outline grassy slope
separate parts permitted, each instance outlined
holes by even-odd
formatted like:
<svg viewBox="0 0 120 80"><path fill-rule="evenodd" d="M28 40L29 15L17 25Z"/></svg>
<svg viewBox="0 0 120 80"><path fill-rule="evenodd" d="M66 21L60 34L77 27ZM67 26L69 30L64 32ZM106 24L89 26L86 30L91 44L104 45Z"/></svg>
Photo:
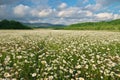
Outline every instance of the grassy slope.
<svg viewBox="0 0 120 80"><path fill-rule="evenodd" d="M73 24L69 26L64 28L64 29L73 30L120 30L120 19L116 19L118 20L107 21L109 22L105 21L107 22L104 21L100 22L89 22L83 23Z"/></svg>

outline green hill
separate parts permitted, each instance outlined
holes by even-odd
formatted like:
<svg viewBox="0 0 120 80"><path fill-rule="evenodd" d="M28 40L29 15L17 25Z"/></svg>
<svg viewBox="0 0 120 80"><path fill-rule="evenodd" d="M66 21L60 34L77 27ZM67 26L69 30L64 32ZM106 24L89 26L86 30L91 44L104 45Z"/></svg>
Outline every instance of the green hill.
<svg viewBox="0 0 120 80"><path fill-rule="evenodd" d="M0 20L0 29L33 29L30 27L26 26L19 22L11 20L11 21L6 20L2 20L1 22Z"/></svg>
<svg viewBox="0 0 120 80"><path fill-rule="evenodd" d="M88 22L75 24L69 25L69 26L64 28L64 29L73 30L120 30L120 19L116 19L118 20L107 21L95 22Z"/></svg>

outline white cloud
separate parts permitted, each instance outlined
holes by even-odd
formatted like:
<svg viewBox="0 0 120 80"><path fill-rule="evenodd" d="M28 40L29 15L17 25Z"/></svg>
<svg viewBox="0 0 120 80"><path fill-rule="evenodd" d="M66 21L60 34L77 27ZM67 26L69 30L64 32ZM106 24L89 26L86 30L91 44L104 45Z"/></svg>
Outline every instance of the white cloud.
<svg viewBox="0 0 120 80"><path fill-rule="evenodd" d="M96 17L100 19L112 19L113 18L113 14L111 13L103 12L105 13L100 13L96 14Z"/></svg>
<svg viewBox="0 0 120 80"><path fill-rule="evenodd" d="M61 3L58 7L58 8L63 9L67 7L67 4L65 3Z"/></svg>
<svg viewBox="0 0 120 80"><path fill-rule="evenodd" d="M93 13L91 11L87 10L83 10L78 7L71 7L66 9L65 9L58 12L58 17L60 17L65 18L65 17L73 19L72 18L76 19L75 18L79 19L77 18L81 18L86 17L84 18L88 17L92 17L93 15Z"/></svg>
<svg viewBox="0 0 120 80"><path fill-rule="evenodd" d="M78 13L79 16L81 14L82 17L87 17L85 16L89 17L93 16L93 13L91 11L85 10L79 10Z"/></svg>
<svg viewBox="0 0 120 80"><path fill-rule="evenodd" d="M13 8L13 10L14 14L20 17L22 17L26 15L27 15L28 12L30 8L29 6L26 6L22 4L19 5Z"/></svg>
<svg viewBox="0 0 120 80"><path fill-rule="evenodd" d="M86 16L93 16L93 13L90 11L86 11Z"/></svg>
<svg viewBox="0 0 120 80"><path fill-rule="evenodd" d="M54 11L52 9L48 9L40 10L32 9L34 10L31 10L30 14L31 12L32 16L39 17L47 17Z"/></svg>
<svg viewBox="0 0 120 80"><path fill-rule="evenodd" d="M52 12L52 10L50 9L48 10L43 10L38 13L39 16L41 17L45 17L51 14Z"/></svg>
<svg viewBox="0 0 120 80"><path fill-rule="evenodd" d="M96 18L98 21L101 20L108 20L119 19L120 17L120 15L118 14L116 14L104 12L105 13L101 13L95 14Z"/></svg>
<svg viewBox="0 0 120 80"><path fill-rule="evenodd" d="M89 0L83 0L83 3L85 3L89 2Z"/></svg>
<svg viewBox="0 0 120 80"><path fill-rule="evenodd" d="M118 14L114 14L114 18L112 19L120 19L120 15Z"/></svg>
<svg viewBox="0 0 120 80"><path fill-rule="evenodd" d="M34 9L30 11L30 14L33 16L38 16L39 11L35 9Z"/></svg>
<svg viewBox="0 0 120 80"><path fill-rule="evenodd" d="M67 17L71 16L74 12L72 11L60 11L58 14L59 17Z"/></svg>
<svg viewBox="0 0 120 80"><path fill-rule="evenodd" d="M93 11L98 11L102 8L103 9L105 9L101 7L104 7L100 4L87 4L89 5L85 6L85 9Z"/></svg>
<svg viewBox="0 0 120 80"><path fill-rule="evenodd" d="M74 14L77 13L78 9L77 7L70 7L72 8L68 8L59 12L58 11L58 16L61 17L70 17Z"/></svg>

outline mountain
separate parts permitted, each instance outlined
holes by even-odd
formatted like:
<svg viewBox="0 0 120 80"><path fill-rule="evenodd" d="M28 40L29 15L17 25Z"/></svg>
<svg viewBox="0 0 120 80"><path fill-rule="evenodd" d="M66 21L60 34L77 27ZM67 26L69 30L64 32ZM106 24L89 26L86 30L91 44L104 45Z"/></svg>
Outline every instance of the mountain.
<svg viewBox="0 0 120 80"><path fill-rule="evenodd" d="M25 25L33 27L42 28L57 27L63 27L65 25L60 24L56 24L44 23L22 23Z"/></svg>
<svg viewBox="0 0 120 80"><path fill-rule="evenodd" d="M91 22L79 23L70 25L64 28L65 29L66 29L70 30L68 29L73 30L120 30L120 19L115 19L117 20L105 21L95 22Z"/></svg>
<svg viewBox="0 0 120 80"><path fill-rule="evenodd" d="M32 29L32 28L22 24L23 23L21 23L17 21L11 20L12 21L7 20L4 20L0 21L0 29Z"/></svg>

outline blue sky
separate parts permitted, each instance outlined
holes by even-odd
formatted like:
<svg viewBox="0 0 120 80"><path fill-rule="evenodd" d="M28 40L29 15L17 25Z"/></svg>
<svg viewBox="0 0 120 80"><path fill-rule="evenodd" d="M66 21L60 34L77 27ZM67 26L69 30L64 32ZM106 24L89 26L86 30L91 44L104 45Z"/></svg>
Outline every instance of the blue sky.
<svg viewBox="0 0 120 80"><path fill-rule="evenodd" d="M71 24L80 22L84 22L99 21L108 20L119 19L120 17L120 0L1 0L0 3L0 20L7 19L12 20L16 20L22 22L39 23L44 23L61 24Z"/></svg>

